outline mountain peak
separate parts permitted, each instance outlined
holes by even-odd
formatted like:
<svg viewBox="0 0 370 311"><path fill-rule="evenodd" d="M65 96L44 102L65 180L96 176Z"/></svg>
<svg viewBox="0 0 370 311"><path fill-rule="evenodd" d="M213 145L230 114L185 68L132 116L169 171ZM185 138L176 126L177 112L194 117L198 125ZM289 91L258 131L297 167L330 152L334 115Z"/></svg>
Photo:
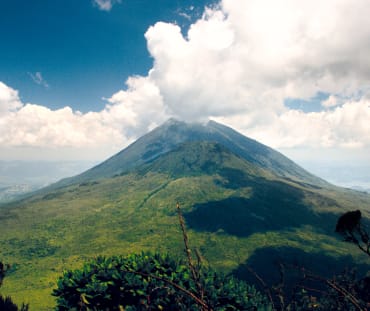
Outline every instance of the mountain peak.
<svg viewBox="0 0 370 311"><path fill-rule="evenodd" d="M219 144L231 152L249 162L260 169L266 170L279 177L288 178L307 183L316 184L324 184L325 182L307 172L292 161L273 149L254 140L244 136L231 128L211 120L206 123L201 123L197 122L189 123L172 118L163 124L140 138L132 144L123 150L99 165L78 176L66 179L57 184L59 186L105 178L124 173L143 165L151 162L167 153L176 149L181 145L188 142L200 142L205 141Z"/></svg>

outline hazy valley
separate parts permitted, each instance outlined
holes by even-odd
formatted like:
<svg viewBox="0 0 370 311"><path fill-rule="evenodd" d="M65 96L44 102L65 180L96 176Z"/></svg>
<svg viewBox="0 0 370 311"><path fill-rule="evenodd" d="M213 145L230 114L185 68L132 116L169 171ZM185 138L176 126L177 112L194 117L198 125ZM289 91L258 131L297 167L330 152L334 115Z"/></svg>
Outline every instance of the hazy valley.
<svg viewBox="0 0 370 311"><path fill-rule="evenodd" d="M50 161L0 161L0 202L5 202L14 199L18 196L42 188L63 178L75 175L82 172L96 164L95 162L83 161L68 161L64 162L60 161L56 162Z"/></svg>

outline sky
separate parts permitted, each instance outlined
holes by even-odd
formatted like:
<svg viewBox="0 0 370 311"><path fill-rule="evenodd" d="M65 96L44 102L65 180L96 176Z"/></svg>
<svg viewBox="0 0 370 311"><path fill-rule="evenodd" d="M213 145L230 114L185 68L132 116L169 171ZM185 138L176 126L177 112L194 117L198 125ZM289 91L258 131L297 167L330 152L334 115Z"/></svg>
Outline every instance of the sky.
<svg viewBox="0 0 370 311"><path fill-rule="evenodd" d="M244 134L278 150L299 163L313 163L325 165L370 167L370 4L368 0L220 0L51 0L0 0L0 160L78 160L101 161L119 151L139 137L171 117L186 121L203 122L211 119L230 126Z"/></svg>

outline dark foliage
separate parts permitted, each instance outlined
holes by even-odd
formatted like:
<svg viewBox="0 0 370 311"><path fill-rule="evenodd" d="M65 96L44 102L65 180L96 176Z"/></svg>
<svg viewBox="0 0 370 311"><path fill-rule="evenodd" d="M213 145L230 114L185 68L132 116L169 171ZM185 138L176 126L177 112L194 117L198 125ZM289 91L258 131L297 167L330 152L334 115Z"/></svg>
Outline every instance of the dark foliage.
<svg viewBox="0 0 370 311"><path fill-rule="evenodd" d="M354 229L360 224L361 216L361 211L357 210L355 211L350 211L346 213L339 218L337 222L336 228L336 232L342 233L343 232L356 230Z"/></svg>
<svg viewBox="0 0 370 311"><path fill-rule="evenodd" d="M364 224L362 221L362 216L360 210L352 211L347 212L339 218L336 227L335 231L343 236L346 242L352 243L358 246L360 250L370 256L370 241L369 234L366 229Z"/></svg>
<svg viewBox="0 0 370 311"><path fill-rule="evenodd" d="M3 297L1 294L0 296L0 310L3 311L27 311L28 309L28 305L22 304L22 305L19 309L17 305L13 303L11 297ZM0 263L0 287L1 287L3 279L4 279L6 272L10 267L8 266L10 265L6 265L1 262Z"/></svg>
<svg viewBox="0 0 370 311"><path fill-rule="evenodd" d="M1 287L3 279L4 279L6 270L7 270L7 266L5 265L1 262L0 263L0 287Z"/></svg>
<svg viewBox="0 0 370 311"><path fill-rule="evenodd" d="M85 264L82 270L68 271L58 280L58 288L54 290L53 295L57 297L57 310L190 310L255 310L264 308L268 306L266 298L250 286L243 282L230 277L226 277L218 274L209 269L203 269L201 273L201 280L205 295L199 303L196 285L193 281L188 267L185 262L175 260L166 255L143 253L139 255L130 255L126 257L113 257L107 258L99 257L89 263Z"/></svg>
<svg viewBox="0 0 370 311"><path fill-rule="evenodd" d="M370 277L359 278L355 270L346 270L330 278L326 278L316 274L302 267L286 265L281 264L279 269L280 273L280 277L279 281L272 285L267 285L263 279L254 271L250 268L250 273L260 282L264 291L265 291L271 302L273 310L277 310L281 311L285 310L289 311L293 310L300 311L312 310L327 311L353 311L358 310L363 311L367 311L370 306ZM294 287L286 284L295 278Z"/></svg>
<svg viewBox="0 0 370 311"><path fill-rule="evenodd" d="M303 267L309 270L313 273L327 279L331 279L333 275L337 275L342 273L345 267L351 267L356 269L360 275L365 275L370 266L364 263L360 264L354 260L352 256L334 257L322 252L312 253L314 252L306 252L297 248L287 246L283 247L263 247L256 250L246 261L233 271L233 275L249 283L255 283L256 279L247 268L249 267L264 279L269 288L280 281L280 264L291 267ZM285 283L287 287L286 291L291 292L293 287L300 280L300 272L285 276ZM316 265L312 263L321 263Z"/></svg>
<svg viewBox="0 0 370 311"><path fill-rule="evenodd" d="M3 311L28 311L28 305L26 305L22 304L20 308L15 304L13 303L11 297L4 297L0 295L0 310Z"/></svg>
<svg viewBox="0 0 370 311"><path fill-rule="evenodd" d="M366 311L370 304L369 296L370 292L369 283L369 278L367 277L359 279L355 270L347 270L329 279L324 278L307 271L301 270L302 276L301 281L297 284L295 294L289 305L294 310L309 310L332 311L341 310L352 311L359 310Z"/></svg>

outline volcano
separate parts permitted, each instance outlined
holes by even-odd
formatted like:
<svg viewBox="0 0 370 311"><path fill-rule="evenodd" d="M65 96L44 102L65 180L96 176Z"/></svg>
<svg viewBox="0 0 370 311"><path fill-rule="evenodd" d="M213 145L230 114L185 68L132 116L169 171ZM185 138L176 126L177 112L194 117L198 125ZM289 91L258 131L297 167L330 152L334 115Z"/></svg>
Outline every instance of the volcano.
<svg viewBox="0 0 370 311"><path fill-rule="evenodd" d="M63 269L77 267L88 258L100 255L124 254L149 250L168 252L178 256L183 254L182 238L176 212L176 203L180 202L189 234L190 242L212 266L221 271L239 273L245 264L264 262L274 254L295 261L299 257L304 262L315 263L327 272L346 263L351 265L360 264L366 259L350 244L343 243L334 233L337 217L349 210L361 209L365 218L369 217L370 195L352 190L336 187L311 174L280 153L221 124L211 121L206 124L187 123L171 119L107 160L80 175L65 179L18 201L0 207L0 242L2 247L0 255L3 262L16 263L8 278L4 293L22 301L30 301L37 310L49 309L54 304L50 293Z"/></svg>

